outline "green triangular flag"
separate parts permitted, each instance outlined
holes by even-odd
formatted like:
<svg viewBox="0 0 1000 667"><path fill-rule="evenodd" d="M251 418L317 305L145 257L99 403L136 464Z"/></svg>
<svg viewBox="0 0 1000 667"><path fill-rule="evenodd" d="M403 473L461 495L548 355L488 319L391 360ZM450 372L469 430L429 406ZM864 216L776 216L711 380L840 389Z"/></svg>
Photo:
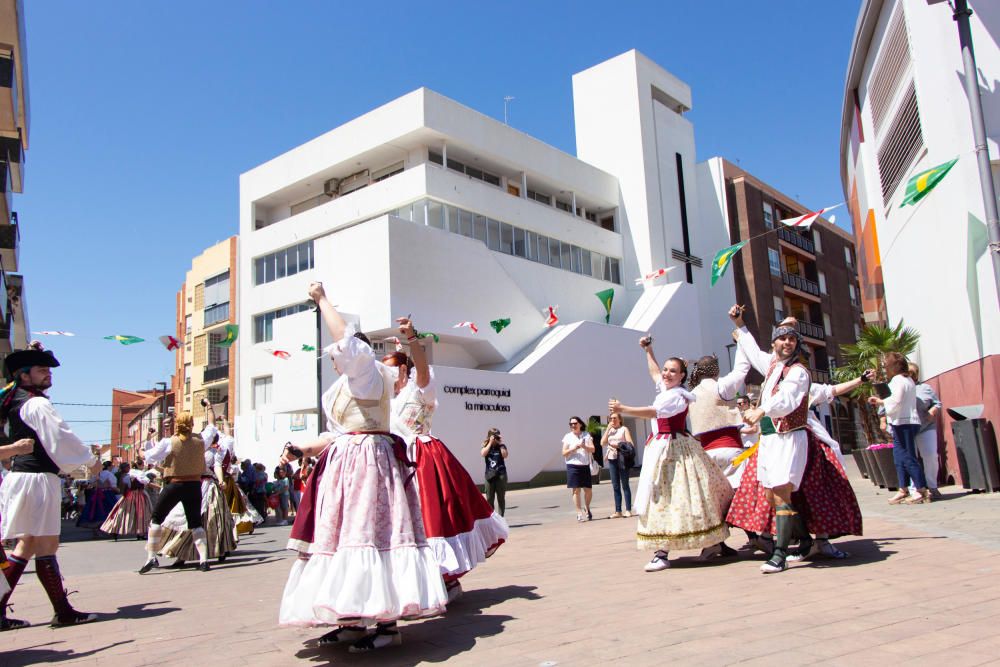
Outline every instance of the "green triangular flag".
<svg viewBox="0 0 1000 667"><path fill-rule="evenodd" d="M417 337L422 339L429 337L433 338L434 342L439 342L439 337L436 333L426 332L424 333L417 333Z"/></svg>
<svg viewBox="0 0 1000 667"><path fill-rule="evenodd" d="M900 204L900 208L909 204L914 204L920 200L934 188L957 162L957 157L952 160L919 173L908 180L902 204Z"/></svg>
<svg viewBox="0 0 1000 667"><path fill-rule="evenodd" d="M129 345L144 342L144 339L135 336L123 335L114 335L110 336L105 336L104 339L117 341L123 345Z"/></svg>
<svg viewBox="0 0 1000 667"><path fill-rule="evenodd" d="M237 339L239 332L239 326L234 324L225 324L225 337L222 339L212 344L219 347L230 348Z"/></svg>
<svg viewBox="0 0 1000 667"><path fill-rule="evenodd" d="M596 295L604 306L606 311L606 315L605 320L608 324L610 320L610 315L614 294L613 288L609 288L595 293Z"/></svg>
<svg viewBox="0 0 1000 667"><path fill-rule="evenodd" d="M741 242L723 249L717 252L712 261L711 274L711 286L715 285L719 278L723 276L730 263L732 258L748 241L741 241Z"/></svg>
<svg viewBox="0 0 1000 667"><path fill-rule="evenodd" d="M302 351L315 351L316 349L313 345L303 344L302 347Z"/></svg>
<svg viewBox="0 0 1000 667"><path fill-rule="evenodd" d="M490 321L490 325L498 334L505 328L510 325L512 319L508 318L502 318Z"/></svg>

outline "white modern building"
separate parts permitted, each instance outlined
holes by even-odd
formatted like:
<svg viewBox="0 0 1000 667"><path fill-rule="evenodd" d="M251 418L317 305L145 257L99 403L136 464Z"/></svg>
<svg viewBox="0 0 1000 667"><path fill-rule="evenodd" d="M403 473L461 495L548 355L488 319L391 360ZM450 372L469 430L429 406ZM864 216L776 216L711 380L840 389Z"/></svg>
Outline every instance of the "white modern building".
<svg viewBox="0 0 1000 667"><path fill-rule="evenodd" d="M637 340L651 331L658 355L694 358L711 352L726 360L731 327L725 312L735 299L731 279L709 289L710 261L717 249L729 245L721 177L706 165L696 166L694 128L684 115L692 106L690 88L638 52L630 51L573 76L577 158L428 89L415 90L243 174L240 183L240 341L236 384L239 456L267 462L276 459L285 441L304 442L318 434L317 396L335 378L330 361L316 356L328 341L306 299L307 283L322 279L331 300L376 342L395 334L394 317L411 313L418 329L440 335L428 348L438 382L439 407L433 427L479 482L482 478L481 443L491 425L500 428L511 451L508 466L511 482L527 482L543 471L564 469L559 446L570 416L606 416L609 396L633 404L649 404L654 394ZM637 287L634 279L660 267L674 267L665 279ZM609 324L595 292L615 290ZM558 325L547 329L543 311L557 305ZM497 334L488 323L509 317L510 325ZM647 424L633 424L640 443L649 431ZM475 322L478 332L452 326L463 321Z"/></svg>
<svg viewBox="0 0 1000 667"><path fill-rule="evenodd" d="M921 334L917 356L924 378L937 389L946 407L985 404L987 417L996 424L1000 416L1000 311L988 244L983 201L958 36L949 3L920 0L865 0L861 5L845 81L840 149L842 182L854 222L865 319L895 325L901 320ZM1000 187L1000 3L973 0L971 22L994 181ZM955 158L959 160L937 187L915 205L900 206L910 176ZM947 442L947 473L959 477L948 416L939 432Z"/></svg>

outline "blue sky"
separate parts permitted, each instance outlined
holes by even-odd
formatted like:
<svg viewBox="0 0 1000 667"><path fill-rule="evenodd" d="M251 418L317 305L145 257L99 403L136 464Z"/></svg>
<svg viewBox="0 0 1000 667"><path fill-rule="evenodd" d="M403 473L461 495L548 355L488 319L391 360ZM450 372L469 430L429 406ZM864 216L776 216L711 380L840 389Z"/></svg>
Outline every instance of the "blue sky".
<svg viewBox="0 0 1000 667"><path fill-rule="evenodd" d="M64 364L55 374L54 401L110 403L111 387L148 388L171 374L174 360L154 339L174 330L175 295L194 254L237 232L238 174L416 87L427 86L484 113L503 118L503 96L512 94L511 125L573 154L572 74L634 47L691 85L698 160L721 154L812 208L843 200L838 167L838 139L844 75L858 2L538 2L491 5L451 2L412 3L278 2L46 2L25 2L31 125L24 194L14 197L22 232L21 260L31 328L76 331L78 339L46 338ZM63 406L63 413L84 440L108 438L109 422L111 408ZM99 338L116 333L138 335L151 342L125 347Z"/></svg>

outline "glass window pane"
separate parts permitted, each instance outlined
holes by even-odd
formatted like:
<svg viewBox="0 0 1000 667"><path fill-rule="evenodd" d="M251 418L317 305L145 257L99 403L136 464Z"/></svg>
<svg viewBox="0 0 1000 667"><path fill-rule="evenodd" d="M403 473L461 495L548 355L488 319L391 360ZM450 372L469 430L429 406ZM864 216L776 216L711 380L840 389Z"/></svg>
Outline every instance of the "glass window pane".
<svg viewBox="0 0 1000 667"><path fill-rule="evenodd" d="M461 231L462 235L472 238L474 238L473 214L471 212L463 210L458 210L461 218Z"/></svg>
<svg viewBox="0 0 1000 667"><path fill-rule="evenodd" d="M485 216L476 214L474 217L474 222L473 237L486 244L487 238L487 220Z"/></svg>
<svg viewBox="0 0 1000 667"><path fill-rule="evenodd" d="M275 259L274 255L270 255L265 258L265 282L270 282L275 280Z"/></svg>
<svg viewBox="0 0 1000 667"><path fill-rule="evenodd" d="M592 263L591 252L585 249L581 249L581 262L580 271L585 275L589 276L593 275L592 270Z"/></svg>
<svg viewBox="0 0 1000 667"><path fill-rule="evenodd" d="M506 223L500 223L500 251L509 254L513 253L514 234L512 226Z"/></svg>
<svg viewBox="0 0 1000 667"><path fill-rule="evenodd" d="M487 219L487 245L492 250L499 250L501 245L500 240L500 225L499 221L492 219Z"/></svg>
<svg viewBox="0 0 1000 667"><path fill-rule="evenodd" d="M533 232L525 231L526 258L532 260L537 260L537 235Z"/></svg>
<svg viewBox="0 0 1000 667"><path fill-rule="evenodd" d="M255 260L254 281L255 286L265 283L265 257L260 257Z"/></svg>
<svg viewBox="0 0 1000 667"><path fill-rule="evenodd" d="M571 265L572 245L567 243L561 243L561 267L564 269L571 270Z"/></svg>
<svg viewBox="0 0 1000 667"><path fill-rule="evenodd" d="M525 230L517 227L509 227L512 231L512 251L514 255L521 257L527 257L527 249L525 243Z"/></svg>
<svg viewBox="0 0 1000 667"><path fill-rule="evenodd" d="M312 241L299 244L298 251L298 270L301 272L311 268L311 249Z"/></svg>
<svg viewBox="0 0 1000 667"><path fill-rule="evenodd" d="M444 214L444 206L439 202L431 200L427 202L427 225L441 229L445 228L443 216Z"/></svg>
<svg viewBox="0 0 1000 667"><path fill-rule="evenodd" d="M281 251L276 254L276 278L280 279L287 275L286 259L287 251Z"/></svg>
<svg viewBox="0 0 1000 667"><path fill-rule="evenodd" d="M593 252L591 255L592 270L591 275L596 278L603 280L604 278L604 257L601 253Z"/></svg>
<svg viewBox="0 0 1000 667"><path fill-rule="evenodd" d="M537 239L537 255L538 261L544 264L549 264L549 238L538 234Z"/></svg>
<svg viewBox="0 0 1000 667"><path fill-rule="evenodd" d="M611 281L617 284L621 284L620 268L619 259L610 258L611 276Z"/></svg>
<svg viewBox="0 0 1000 667"><path fill-rule="evenodd" d="M558 267L562 266L560 255L560 241L557 239L553 239L549 238L549 262L550 266ZM567 266L568 264L568 257L567 259Z"/></svg>

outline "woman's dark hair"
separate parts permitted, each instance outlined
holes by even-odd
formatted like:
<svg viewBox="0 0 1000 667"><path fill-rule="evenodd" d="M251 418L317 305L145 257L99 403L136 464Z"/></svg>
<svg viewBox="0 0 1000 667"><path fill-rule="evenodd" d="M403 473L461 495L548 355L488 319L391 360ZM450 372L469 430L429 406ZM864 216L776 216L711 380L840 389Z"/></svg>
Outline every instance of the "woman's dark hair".
<svg viewBox="0 0 1000 667"><path fill-rule="evenodd" d="M372 346L370 339L364 333L359 331L354 334L354 337L364 342L370 347Z"/></svg>
<svg viewBox="0 0 1000 667"><path fill-rule="evenodd" d="M682 359L677 357L671 357L665 360L664 365L668 362L673 361L677 363L680 367L683 373L680 383L681 387L686 383L688 376L688 371L686 362Z"/></svg>
<svg viewBox="0 0 1000 667"><path fill-rule="evenodd" d="M407 354L401 351L395 351L384 356L381 361L384 365L392 367L406 367L408 371L414 367L413 362Z"/></svg>
<svg viewBox="0 0 1000 667"><path fill-rule="evenodd" d="M581 429L586 430L587 422L581 419L581 418L577 416L573 416L569 419L578 421L580 423Z"/></svg>

